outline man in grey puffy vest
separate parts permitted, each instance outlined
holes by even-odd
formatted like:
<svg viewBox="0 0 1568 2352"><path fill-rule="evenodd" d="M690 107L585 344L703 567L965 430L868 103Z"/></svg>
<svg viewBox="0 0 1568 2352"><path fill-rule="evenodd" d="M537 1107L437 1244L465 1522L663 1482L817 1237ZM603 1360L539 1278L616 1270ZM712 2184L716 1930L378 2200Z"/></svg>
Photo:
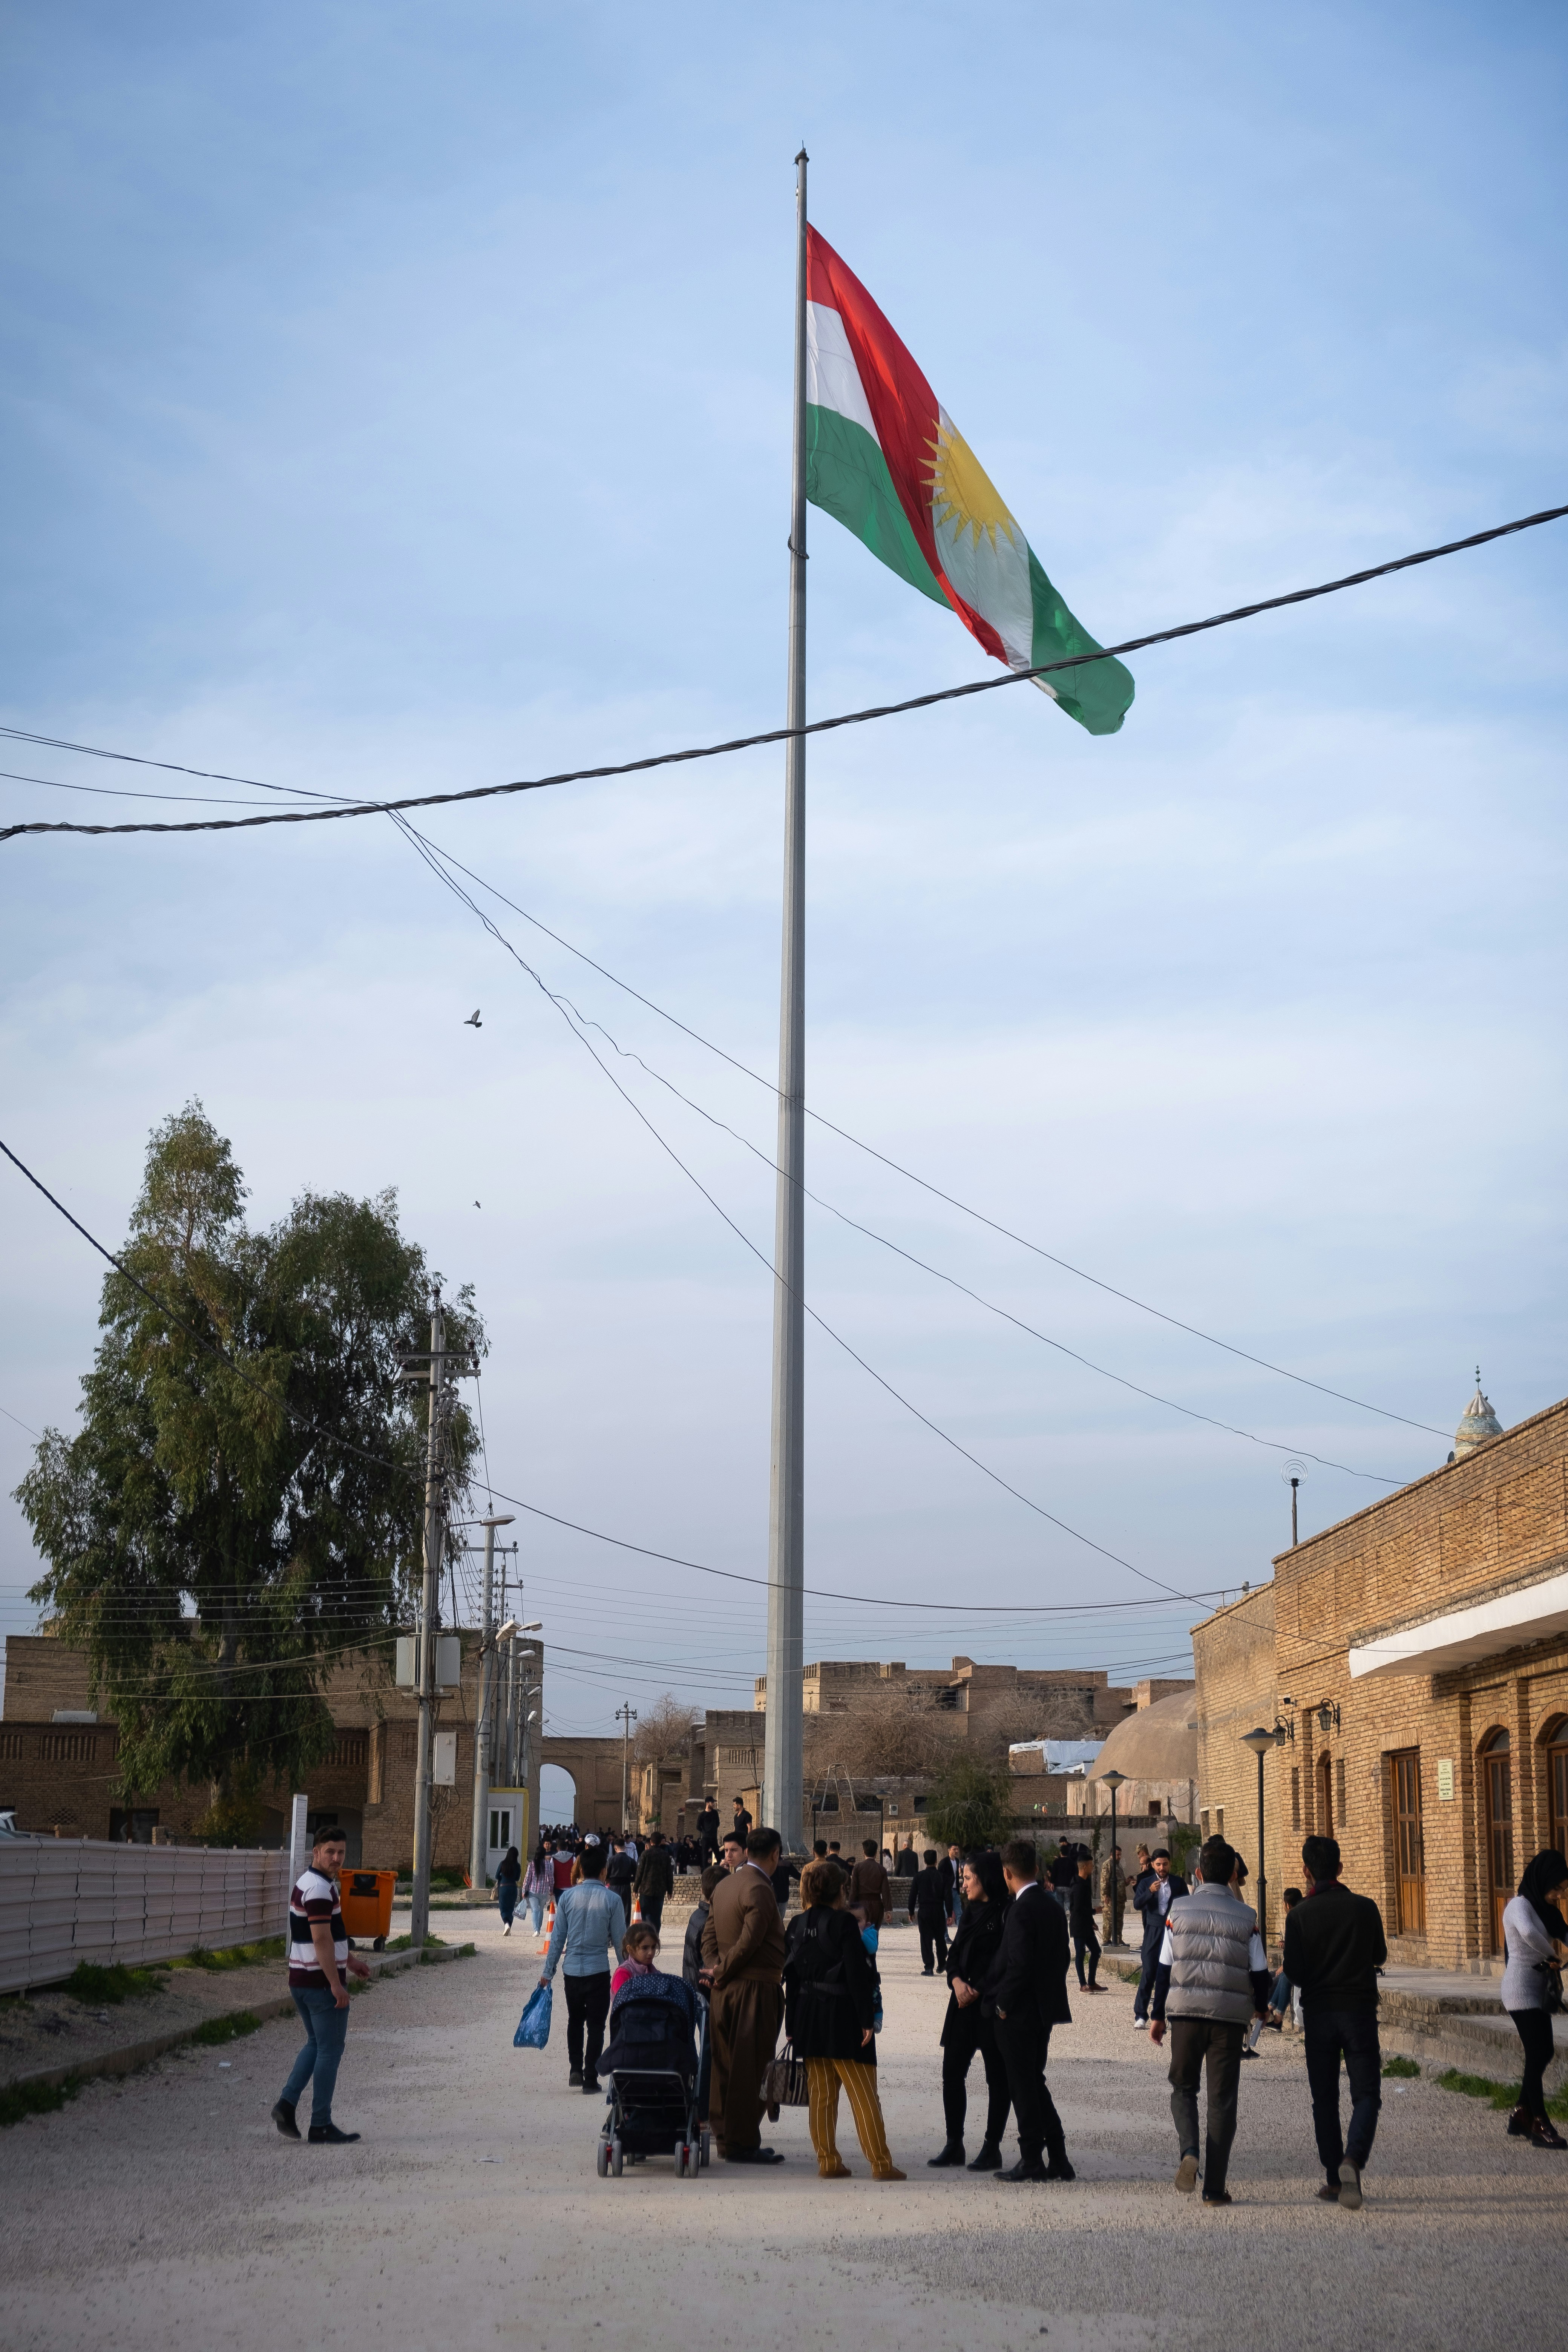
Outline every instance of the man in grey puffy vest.
<svg viewBox="0 0 1568 2352"><path fill-rule="evenodd" d="M1238 1856L1224 1838L1205 1841L1199 1856L1201 1885L1170 1905L1155 1977L1151 2038L1157 2045L1163 2038L1167 2010L1172 2028L1171 2104L1181 2152L1173 2185L1190 2194L1200 2178L1198 2095L1200 2074L1207 2071L1207 2138L1203 2201L1205 2206L1227 2205L1226 2171L1236 2128L1239 2068L1248 2021L1267 2014L1270 1977L1255 1913L1233 1891Z"/></svg>

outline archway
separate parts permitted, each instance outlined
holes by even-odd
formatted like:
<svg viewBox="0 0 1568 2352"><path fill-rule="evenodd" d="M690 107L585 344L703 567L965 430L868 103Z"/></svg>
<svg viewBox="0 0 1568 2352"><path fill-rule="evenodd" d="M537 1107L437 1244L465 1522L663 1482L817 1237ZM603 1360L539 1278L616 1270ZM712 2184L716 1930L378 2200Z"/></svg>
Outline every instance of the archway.
<svg viewBox="0 0 1568 2352"><path fill-rule="evenodd" d="M1505 1727L1490 1732L1481 1742L1480 1766L1484 1808L1489 1900L1486 1916L1490 1929L1489 1951L1500 1955L1503 1949L1502 1911L1514 1891L1512 1777L1510 1733Z"/></svg>
<svg viewBox="0 0 1568 2352"><path fill-rule="evenodd" d="M579 1819L576 1786L573 1774L565 1766L547 1762L541 1767L539 1802L541 1825L565 1824Z"/></svg>

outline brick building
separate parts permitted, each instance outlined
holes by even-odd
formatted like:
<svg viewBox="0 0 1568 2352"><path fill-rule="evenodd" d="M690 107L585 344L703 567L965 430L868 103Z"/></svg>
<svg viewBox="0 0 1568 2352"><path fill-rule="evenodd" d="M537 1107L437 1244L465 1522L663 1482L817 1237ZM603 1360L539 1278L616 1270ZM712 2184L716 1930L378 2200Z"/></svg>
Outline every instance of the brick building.
<svg viewBox="0 0 1568 2352"><path fill-rule="evenodd" d="M956 1742L994 1740L1004 1747L1015 1741L1045 1738L1067 1740L1103 1737L1136 1706L1132 1689L1110 1686L1105 1671L1088 1669L1040 1670L982 1664L963 1656L953 1658L949 1669L910 1669L901 1662L825 1661L805 1666L804 1708L806 1715L921 1713ZM755 1709L766 1709L766 1676L757 1676Z"/></svg>
<svg viewBox="0 0 1568 2352"><path fill-rule="evenodd" d="M180 1840L193 1836L210 1804L210 1791L169 1781L152 1790L123 1796L118 1790L118 1735L115 1724L95 1713L88 1656L49 1634L6 1638L5 1702L0 1719L0 1806L14 1806L19 1828L76 1837ZM344 1830L351 1865L406 1868L412 1858L418 1708L414 1692L397 1687L378 1663L357 1661L340 1667L323 1691L338 1733L334 1750L303 1777L312 1826L328 1819ZM437 1705L433 1860L437 1867L466 1868L469 1863L478 1671L478 1637L463 1633L460 1684ZM267 1790L260 1843L277 1847L285 1840L290 1789ZM521 1810L516 1801L510 1842L520 1835Z"/></svg>
<svg viewBox="0 0 1568 2352"><path fill-rule="evenodd" d="M1256 1726L1278 1731L1264 1761L1267 1873L1274 1931L1281 1885L1299 1881L1301 1838L1315 1830L1341 1840L1348 1882L1380 1901L1394 1957L1418 1964L1488 1971L1501 1953L1500 1910L1531 1853L1568 1840L1568 1401L1502 1433L1479 1390L1446 1465L1278 1557L1273 1580L1193 1629L1198 1685L1200 1814L1257 1864L1258 1766L1242 1736Z"/></svg>

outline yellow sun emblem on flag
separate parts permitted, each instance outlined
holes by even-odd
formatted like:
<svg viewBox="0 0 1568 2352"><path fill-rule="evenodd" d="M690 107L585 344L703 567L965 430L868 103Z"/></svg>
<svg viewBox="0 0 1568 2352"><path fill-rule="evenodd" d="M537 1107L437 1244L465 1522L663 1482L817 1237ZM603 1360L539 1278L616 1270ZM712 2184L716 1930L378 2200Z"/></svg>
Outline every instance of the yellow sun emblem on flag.
<svg viewBox="0 0 1568 2352"><path fill-rule="evenodd" d="M933 514L937 524L953 524L955 542L968 530L976 548L983 534L995 549L999 531L1016 545L1019 537L1013 517L967 442L945 416L941 421L936 439L929 445L931 451L930 465Z"/></svg>

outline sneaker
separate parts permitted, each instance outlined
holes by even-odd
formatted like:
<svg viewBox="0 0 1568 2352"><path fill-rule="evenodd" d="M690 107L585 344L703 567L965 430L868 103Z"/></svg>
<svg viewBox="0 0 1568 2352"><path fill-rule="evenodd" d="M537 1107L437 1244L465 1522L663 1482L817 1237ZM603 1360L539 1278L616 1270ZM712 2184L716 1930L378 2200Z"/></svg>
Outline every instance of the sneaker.
<svg viewBox="0 0 1568 2352"><path fill-rule="evenodd" d="M1346 2210L1356 2210L1361 2209L1363 2200L1361 2184L1361 2171L1359 2167L1347 2161L1342 2168L1342 2179L1338 2200L1340 2206Z"/></svg>
<svg viewBox="0 0 1568 2352"><path fill-rule="evenodd" d="M1174 2176L1174 2187L1183 2193L1191 2193L1194 2190L1199 2174L1199 2160L1196 2152L1187 2152L1183 2154Z"/></svg>
<svg viewBox="0 0 1568 2352"><path fill-rule="evenodd" d="M1144 2019L1134 2019L1133 2025L1135 2031L1143 2032L1148 2032L1148 2021Z"/></svg>
<svg viewBox="0 0 1568 2352"><path fill-rule="evenodd" d="M281 2136L299 2140L301 2137L297 2126L295 2106L279 2098L270 2112L271 2118Z"/></svg>
<svg viewBox="0 0 1568 2352"><path fill-rule="evenodd" d="M512 1931L512 1923L509 1921L503 1926L502 1932L503 1937L510 1937Z"/></svg>

